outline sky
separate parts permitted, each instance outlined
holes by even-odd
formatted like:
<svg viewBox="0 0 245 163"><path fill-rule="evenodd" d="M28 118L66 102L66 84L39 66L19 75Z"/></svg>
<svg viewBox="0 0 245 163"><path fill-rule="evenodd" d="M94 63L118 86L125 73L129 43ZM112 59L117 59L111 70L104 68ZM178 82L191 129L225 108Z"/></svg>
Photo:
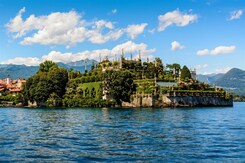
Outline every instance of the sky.
<svg viewBox="0 0 245 163"><path fill-rule="evenodd" d="M34 0L0 0L0 64L14 64L37 65L46 60L65 63L77 61L83 59L95 59L99 61L100 55L103 57L107 56L112 60L119 57L123 51L128 58L132 55L136 58L140 52L143 60L154 60L155 57L160 57L165 65L175 63L186 65L192 69L196 69L198 74L224 73L233 68L239 68L245 70L245 17L244 13L245 7L245 0L150 0Z"/></svg>

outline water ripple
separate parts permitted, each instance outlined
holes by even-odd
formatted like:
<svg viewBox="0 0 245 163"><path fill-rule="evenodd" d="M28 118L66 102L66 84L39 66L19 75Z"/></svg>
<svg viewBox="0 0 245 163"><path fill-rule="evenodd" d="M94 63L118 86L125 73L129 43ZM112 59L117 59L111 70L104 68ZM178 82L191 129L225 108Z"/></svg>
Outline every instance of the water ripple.
<svg viewBox="0 0 245 163"><path fill-rule="evenodd" d="M210 108L160 109L99 109L95 108L87 109L40 109L0 108L0 162L89 162L89 161L102 162L163 162L245 162L245 103L236 103L234 108Z"/></svg>

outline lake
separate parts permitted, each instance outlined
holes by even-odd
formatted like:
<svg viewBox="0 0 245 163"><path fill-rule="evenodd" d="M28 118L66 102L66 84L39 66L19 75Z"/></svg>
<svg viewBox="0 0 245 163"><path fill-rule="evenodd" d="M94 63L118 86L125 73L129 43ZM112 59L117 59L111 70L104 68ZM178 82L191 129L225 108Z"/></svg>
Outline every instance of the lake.
<svg viewBox="0 0 245 163"><path fill-rule="evenodd" d="M166 108L153 109L149 108L136 109L88 108L57 109L39 108L0 108L0 162L58 162L63 161L86 162L90 161L115 162L119 161L132 162L205 162L245 162L245 103L234 103L234 107L178 108L174 109Z"/></svg>

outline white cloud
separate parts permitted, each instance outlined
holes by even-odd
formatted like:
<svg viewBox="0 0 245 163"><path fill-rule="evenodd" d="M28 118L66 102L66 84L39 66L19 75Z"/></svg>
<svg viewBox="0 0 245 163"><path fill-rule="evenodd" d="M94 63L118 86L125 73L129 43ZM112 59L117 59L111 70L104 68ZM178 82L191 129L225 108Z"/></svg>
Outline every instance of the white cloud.
<svg viewBox="0 0 245 163"><path fill-rule="evenodd" d="M98 20L100 21L95 21L95 25L91 27L94 29L100 30L104 28L102 27L105 27L109 29L113 29L114 27L112 23L113 22L109 22L104 20Z"/></svg>
<svg viewBox="0 0 245 163"><path fill-rule="evenodd" d="M181 50L182 49L186 47L182 45L178 42L176 40L175 42L174 40L171 44L171 50L173 51L177 50Z"/></svg>
<svg viewBox="0 0 245 163"><path fill-rule="evenodd" d="M216 69L215 72L218 73L225 73L232 69L231 67L226 67L222 69Z"/></svg>
<svg viewBox="0 0 245 163"><path fill-rule="evenodd" d="M154 34L156 29L154 28L147 31L151 34Z"/></svg>
<svg viewBox="0 0 245 163"><path fill-rule="evenodd" d="M116 14L117 13L117 9L113 9L111 12L112 14Z"/></svg>
<svg viewBox="0 0 245 163"><path fill-rule="evenodd" d="M167 12L166 14L158 16L159 23L158 30L158 31L162 31L166 29L168 27L174 24L181 27L186 26L191 23L196 21L198 18L198 16L194 14L181 13L179 10L180 9L178 9L171 12Z"/></svg>
<svg viewBox="0 0 245 163"><path fill-rule="evenodd" d="M214 70L216 71L210 72L204 72L203 75L217 74L222 73L223 73L223 74L228 72L228 71L232 69L231 67L227 67L223 68Z"/></svg>
<svg viewBox="0 0 245 163"><path fill-rule="evenodd" d="M207 49L205 49L197 51L197 55L201 55L199 56L206 55L214 55L225 54L232 53L236 50L236 46L219 46L211 50Z"/></svg>
<svg viewBox="0 0 245 163"><path fill-rule="evenodd" d="M146 58L152 59L154 56L151 54L156 51L154 50L156 49L147 49L148 47L147 45L143 43L137 44L131 41L128 41L128 42L115 46L111 51L112 56L114 56L114 54L121 54L122 48L125 54L128 53L130 53L135 54L136 52L137 56L135 57L138 57L138 55L139 49L140 51L142 60L143 59L148 59Z"/></svg>
<svg viewBox="0 0 245 163"><path fill-rule="evenodd" d="M235 51L236 47L234 46L220 46L218 47L214 48L216 49L211 50L210 54L213 55L223 54L232 53Z"/></svg>
<svg viewBox="0 0 245 163"><path fill-rule="evenodd" d="M231 20L238 19L242 16L243 12L243 10L237 10L232 12L231 11L230 16L227 20Z"/></svg>
<svg viewBox="0 0 245 163"><path fill-rule="evenodd" d="M207 49L202 49L204 50L199 50L197 51L197 55L201 55L199 56L203 55L207 55L211 52Z"/></svg>
<svg viewBox="0 0 245 163"><path fill-rule="evenodd" d="M30 66L34 65L38 65L46 60L51 60L55 62L61 62L66 63L73 62L85 59L94 59L99 60L101 54L102 57L108 56L111 60L112 59L116 56L115 55L119 57L119 55L121 55L122 50L123 50L125 54L131 53L138 56L139 49L141 52L141 58L144 59L148 58L151 59L154 57L152 54L156 50L154 49L148 49L147 45L143 43L137 44L131 41L129 41L118 45L111 49L101 49L89 51L88 50L76 53L72 53L70 52L64 53L57 51L52 51L45 55L44 55L40 58L29 57L25 58L23 57L19 57L7 60L8 61L1 62L1 64L16 64L20 65L24 64Z"/></svg>
<svg viewBox="0 0 245 163"><path fill-rule="evenodd" d="M110 41L114 41L119 39L123 34L127 33L132 39L143 32L146 25L146 23L130 25L126 28L116 28L113 22L108 21L104 20L97 20L90 23L81 17L83 16L75 11L63 12L57 12L46 15L39 16L31 15L24 20L22 17L25 11L25 8L22 8L14 18L12 19L5 25L8 30L13 36L14 39L19 38L24 38L20 43L23 45L41 44L46 45L65 45L69 47L81 42L88 41L92 43L98 44L102 44Z"/></svg>
<svg viewBox="0 0 245 163"><path fill-rule="evenodd" d="M145 27L149 24L146 23L144 23L140 24L136 25L138 24L130 25L129 25L126 30L126 31L128 34L128 35L131 39L135 39L137 36L138 35L144 32Z"/></svg>
<svg viewBox="0 0 245 163"><path fill-rule="evenodd" d="M50 15L46 16L42 16L36 17L35 15L31 15L24 21L22 18L22 13L23 15L25 11L25 7L19 11L19 12L15 18L11 19L9 23L5 25L9 31L10 32L15 33L17 34L13 36L16 37L21 37L26 35L26 33L34 30L38 30L39 31L35 34L41 35L48 34L49 32L55 35L59 34L63 34L69 30L75 28L78 23L82 23L82 21L80 21L81 16L74 11L72 11L65 13L55 12L57 13L51 13Z"/></svg>
<svg viewBox="0 0 245 163"><path fill-rule="evenodd" d="M110 53L110 50L106 49L100 49L102 50L85 51L80 52L76 53L63 53L56 51L52 51L46 55L42 56L43 57L39 60L45 61L46 60L51 60L55 62L61 62L66 63L73 62L85 59L98 59L100 54L102 55L102 56Z"/></svg>
<svg viewBox="0 0 245 163"><path fill-rule="evenodd" d="M205 64L201 65L197 65L196 64L195 69L199 69L197 70L201 69L209 67L208 66L208 64Z"/></svg>
<svg viewBox="0 0 245 163"><path fill-rule="evenodd" d="M29 57L23 58L25 57L15 57L17 58L10 59L6 61L0 63L3 64L10 64L23 65L32 66L39 65L41 62L39 58L33 57Z"/></svg>
<svg viewBox="0 0 245 163"><path fill-rule="evenodd" d="M114 41L118 39L123 35L124 31L120 29L119 30L111 31L106 34L102 35L104 34L101 34L101 32L97 30L93 31L89 31L87 32L87 36L89 36L88 40L92 43L101 44L105 43L112 40Z"/></svg>

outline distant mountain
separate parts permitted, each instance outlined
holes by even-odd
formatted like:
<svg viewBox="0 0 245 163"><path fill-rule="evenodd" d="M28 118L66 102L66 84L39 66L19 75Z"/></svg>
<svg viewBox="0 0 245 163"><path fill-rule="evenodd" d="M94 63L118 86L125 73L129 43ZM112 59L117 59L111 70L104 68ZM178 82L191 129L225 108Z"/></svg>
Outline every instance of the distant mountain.
<svg viewBox="0 0 245 163"><path fill-rule="evenodd" d="M240 69L234 68L233 68L225 74L218 74L202 75L198 75L198 80L209 84L215 84L216 86L220 86L231 92L235 92L236 94L245 95L245 71ZM15 79L21 78L26 79L35 74L40 66L13 65L15 64L0 64L0 79L4 79L8 77ZM83 60L75 62L65 63L60 63L62 62L57 63L60 67L64 67L68 70L72 68L73 70L77 70L81 72L85 72L85 66L87 70L90 70L93 63L98 64L97 60L93 60L85 59L87 60Z"/></svg>
<svg viewBox="0 0 245 163"><path fill-rule="evenodd" d="M225 89L229 90L238 94L245 95L245 71L240 69L234 68L232 69L222 76L215 81L214 84L225 88Z"/></svg>
<svg viewBox="0 0 245 163"><path fill-rule="evenodd" d="M4 79L8 77L9 77L12 79L16 79L21 78L26 79L28 78L36 73L39 67L40 66L29 66L23 65L5 64L0 64L0 79ZM68 70L72 68L73 70L77 70L81 72L85 72L85 66L87 70L90 70L93 63L95 64L99 63L95 60L91 60L88 59L84 60L83 60L75 62L71 62L66 64L61 62L57 63L60 67L63 67L67 69Z"/></svg>
<svg viewBox="0 0 245 163"><path fill-rule="evenodd" d="M4 79L8 77L13 78L11 79L16 79L21 78L25 79L33 75L37 72L38 68L38 66L32 66L20 65L16 65L10 64L8 65L0 65L0 79Z"/></svg>
<svg viewBox="0 0 245 163"><path fill-rule="evenodd" d="M213 83L218 79L224 75L225 74L220 73L218 74L211 74L205 75L199 74L198 76L198 80L202 82L204 82L208 84L212 84Z"/></svg>
<svg viewBox="0 0 245 163"><path fill-rule="evenodd" d="M60 63L57 63L59 67L62 67L67 69L67 70L71 69L79 71L83 73L85 70L85 69L90 70L92 65L90 64L89 64L85 66L86 65L78 66L71 66L67 64L59 62Z"/></svg>
<svg viewBox="0 0 245 163"><path fill-rule="evenodd" d="M67 65L72 66L79 66L92 65L94 63L95 64L99 63L95 60L93 58L92 60L86 59L84 60L82 60L74 62L67 63Z"/></svg>
<svg viewBox="0 0 245 163"><path fill-rule="evenodd" d="M209 84L214 84L214 85L222 87L228 91L233 92L240 95L245 95L245 71L237 68L234 68L224 74L220 74L202 75L198 75L198 77L199 81L208 83Z"/></svg>

